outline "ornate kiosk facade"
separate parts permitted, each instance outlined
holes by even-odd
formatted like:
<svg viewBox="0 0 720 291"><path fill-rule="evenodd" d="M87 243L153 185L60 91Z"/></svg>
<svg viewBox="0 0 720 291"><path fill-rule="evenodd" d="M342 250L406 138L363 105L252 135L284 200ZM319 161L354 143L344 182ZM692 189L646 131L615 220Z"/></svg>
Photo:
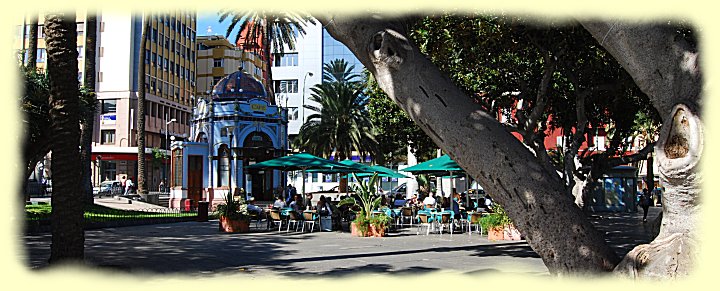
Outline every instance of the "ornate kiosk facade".
<svg viewBox="0 0 720 291"><path fill-rule="evenodd" d="M288 147L287 132L287 110L272 103L261 82L240 70L221 79L213 88L210 98L200 98L194 108L189 141L177 141L171 144L172 156L171 184L169 207L197 207L197 201L208 201L212 205L222 202L225 195L240 188L244 189L248 197L252 196L259 201L273 201L273 195L285 182L281 171L244 170L245 166L282 156L286 153Z"/></svg>

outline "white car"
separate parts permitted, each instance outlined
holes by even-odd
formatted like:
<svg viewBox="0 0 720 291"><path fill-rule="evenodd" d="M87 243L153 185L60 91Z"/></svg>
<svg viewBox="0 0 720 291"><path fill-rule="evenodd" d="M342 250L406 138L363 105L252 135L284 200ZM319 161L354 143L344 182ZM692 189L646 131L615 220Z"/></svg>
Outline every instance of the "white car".
<svg viewBox="0 0 720 291"><path fill-rule="evenodd" d="M93 196L100 197L105 196L109 196L120 195L124 193L124 189L122 187L122 183L117 180L112 181L103 181L100 185L93 188Z"/></svg>

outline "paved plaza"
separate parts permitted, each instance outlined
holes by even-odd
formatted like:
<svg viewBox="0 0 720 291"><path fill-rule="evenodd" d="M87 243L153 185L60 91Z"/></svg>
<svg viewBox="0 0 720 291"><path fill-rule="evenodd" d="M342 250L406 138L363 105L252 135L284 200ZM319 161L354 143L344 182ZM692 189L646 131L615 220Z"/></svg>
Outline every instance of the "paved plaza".
<svg viewBox="0 0 720 291"><path fill-rule="evenodd" d="M312 233L265 231L263 226L258 229L253 225L252 233L232 234L219 232L217 219L206 222L188 222L86 230L86 259L89 264L108 270L128 272L132 274L148 272L156 275L211 276L242 273L251 276L304 276L341 277L368 273L389 275L424 274L439 271L447 271L458 274L499 273L520 273L530 276L549 276L548 271L539 257L524 241L492 241L474 234L470 236L466 233L450 235L446 234L416 235L416 229L406 228L382 238L357 238L345 232L316 232ZM650 240L646 224L642 224L642 213L622 213L616 214L594 215L591 221L607 234L608 240L619 254L624 254L637 244ZM31 268L41 268L47 265L50 249L50 233L22 236L28 251L21 259ZM659 213L660 207L653 207L649 218L653 218Z"/></svg>

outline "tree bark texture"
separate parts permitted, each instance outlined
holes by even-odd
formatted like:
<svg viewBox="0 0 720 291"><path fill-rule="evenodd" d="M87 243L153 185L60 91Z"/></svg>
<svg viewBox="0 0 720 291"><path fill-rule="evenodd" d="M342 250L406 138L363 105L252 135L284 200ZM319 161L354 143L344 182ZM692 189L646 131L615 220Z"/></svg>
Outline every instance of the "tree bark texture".
<svg viewBox="0 0 720 291"><path fill-rule="evenodd" d="M76 25L74 12L66 13L50 13L46 15L45 26L48 60L47 65L50 82L50 110L52 142L51 146L52 154L53 188L51 221L52 227L52 237L50 263L56 263L70 261L82 260L84 255L84 241L82 191L78 191L80 187L79 134L79 98L77 74L78 70L76 36Z"/></svg>
<svg viewBox="0 0 720 291"><path fill-rule="evenodd" d="M145 179L146 164L145 157L145 103L146 97L145 89L146 85L145 78L145 74L146 42L148 34L149 26L151 26L150 18L148 12L144 12L142 26L143 24L141 39L138 66L138 81L137 118L136 137L137 141L138 155L137 167L138 175L136 179L138 193L142 195L147 195L148 191Z"/></svg>
<svg viewBox="0 0 720 291"><path fill-rule="evenodd" d="M402 20L386 18L382 15L373 15L366 18L354 18L347 16L319 18L330 34L347 46L376 78L380 86L430 137L489 192L498 203L502 205L535 252L539 254L551 273L598 273L612 270L620 259L604 241L604 237L588 222L580 209L575 205L573 197L566 194L562 180L553 172L549 172L524 145L504 128L494 117L487 114L434 66L408 38Z"/></svg>
<svg viewBox="0 0 720 291"><path fill-rule="evenodd" d="M82 188L85 193L85 202L88 206L93 204L92 177L92 162L91 158L92 154L92 141L96 108L86 108L85 115L81 120L81 131L80 135L81 141L81 178ZM97 26L97 16L91 12L87 13L85 29L86 37L85 48L84 85L92 94L92 99L90 103L94 105L96 100L95 91L95 65Z"/></svg>
<svg viewBox="0 0 720 291"><path fill-rule="evenodd" d="M655 240L647 245L641 245L632 250L616 268L616 272L633 277L670 278L689 275L698 251L695 230L698 225L699 218L702 175L698 169L704 146L704 130L701 112L702 75L699 65L699 53L695 47L686 41L671 27L663 25L633 24L617 22L581 21L582 25L612 54L632 77L640 88L651 100L663 119L663 123L658 141L655 147L654 162L658 164L660 179L665 188L662 198L663 218L659 234Z"/></svg>

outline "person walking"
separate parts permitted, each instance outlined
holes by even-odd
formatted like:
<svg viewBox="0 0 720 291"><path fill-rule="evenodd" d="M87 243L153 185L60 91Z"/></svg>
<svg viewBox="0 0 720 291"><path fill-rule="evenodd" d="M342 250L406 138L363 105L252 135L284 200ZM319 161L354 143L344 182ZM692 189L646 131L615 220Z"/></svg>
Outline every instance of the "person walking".
<svg viewBox="0 0 720 291"><path fill-rule="evenodd" d="M650 205L652 200L649 190L646 188L643 189L643 194L640 199L640 205L643 209L643 223L647 222L647 216Z"/></svg>
<svg viewBox="0 0 720 291"><path fill-rule="evenodd" d="M128 178L125 183L125 195L131 194L132 190L134 185L131 178Z"/></svg>

